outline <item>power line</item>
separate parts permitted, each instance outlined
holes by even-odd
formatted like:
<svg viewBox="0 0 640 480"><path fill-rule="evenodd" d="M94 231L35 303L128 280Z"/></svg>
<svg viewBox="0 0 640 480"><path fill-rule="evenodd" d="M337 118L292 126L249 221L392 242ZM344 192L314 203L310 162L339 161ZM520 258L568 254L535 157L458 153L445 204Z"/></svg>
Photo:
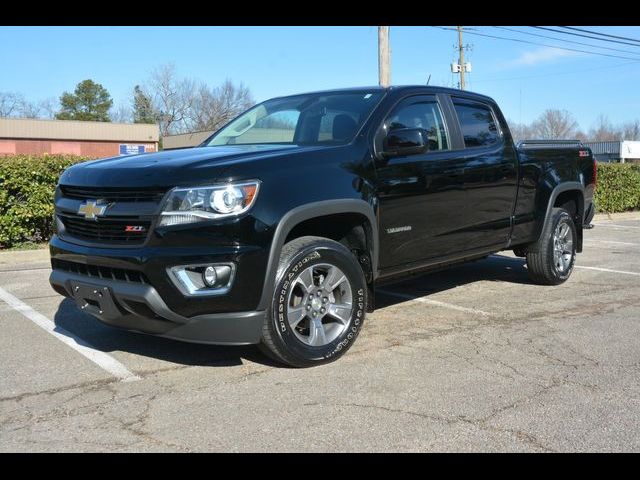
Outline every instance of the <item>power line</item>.
<svg viewBox="0 0 640 480"><path fill-rule="evenodd" d="M556 72L551 74L542 74L525 76L504 78L499 78L475 80L477 82L505 81L518 80L523 80L533 78L548 77L552 76L565 75L600 70L616 68L630 65L639 63L639 61L631 61L604 67L595 67L591 68L560 72Z"/></svg>
<svg viewBox="0 0 640 480"><path fill-rule="evenodd" d="M493 28L505 30L509 31L543 38L574 44L593 47L603 49L625 53L635 55L640 55L640 52L633 52L626 50L617 49L612 47L602 46L581 42L580 42L554 37L518 30L505 27L497 26L493 26Z"/></svg>
<svg viewBox="0 0 640 480"><path fill-rule="evenodd" d="M470 35L474 35L497 39L510 41L541 46L563 50L576 52L602 56L636 61L638 57L627 57L616 55L582 50L565 47L558 47L560 46L546 44L519 39L510 38L472 32L466 32ZM436 28L440 28L444 30L453 31L457 31L457 29L448 28L442 27L433 27Z"/></svg>
<svg viewBox="0 0 640 480"><path fill-rule="evenodd" d="M576 33L559 30L553 28L536 26L531 26L533 28L550 31L567 35L571 35L581 37L612 43L628 45L636 47L640 47L640 44L618 41L620 40L612 40Z"/></svg>
<svg viewBox="0 0 640 480"><path fill-rule="evenodd" d="M619 36L602 33L583 29L572 27L565 26L561 26L561 28L569 29L582 32L595 34L597 35L620 39L624 40L628 40L640 43L640 39L636 39L628 37Z"/></svg>

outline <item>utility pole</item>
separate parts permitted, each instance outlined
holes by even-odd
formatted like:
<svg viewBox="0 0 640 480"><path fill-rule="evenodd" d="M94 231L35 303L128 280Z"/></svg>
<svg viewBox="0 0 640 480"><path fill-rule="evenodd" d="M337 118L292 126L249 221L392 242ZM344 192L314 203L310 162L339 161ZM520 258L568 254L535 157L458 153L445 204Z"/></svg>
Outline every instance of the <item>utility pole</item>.
<svg viewBox="0 0 640 480"><path fill-rule="evenodd" d="M391 76L390 57L391 55L389 43L389 26L378 26L378 44L379 66L379 84L385 87L390 85L391 81Z"/></svg>
<svg viewBox="0 0 640 480"><path fill-rule="evenodd" d="M465 89L465 71L464 52L464 48L462 33L463 26L457 26L458 36L459 60L460 70L459 68L460 80L460 89L463 90Z"/></svg>
<svg viewBox="0 0 640 480"><path fill-rule="evenodd" d="M467 45L463 44L463 26L458 26L456 27L458 34L458 44L453 47L458 50L458 56L459 54L458 62L453 62L451 65L451 69L452 73L456 73L460 74L459 89L464 90L466 86L465 77L465 73L471 72L471 63L467 62L465 63L464 51L471 48L471 45Z"/></svg>

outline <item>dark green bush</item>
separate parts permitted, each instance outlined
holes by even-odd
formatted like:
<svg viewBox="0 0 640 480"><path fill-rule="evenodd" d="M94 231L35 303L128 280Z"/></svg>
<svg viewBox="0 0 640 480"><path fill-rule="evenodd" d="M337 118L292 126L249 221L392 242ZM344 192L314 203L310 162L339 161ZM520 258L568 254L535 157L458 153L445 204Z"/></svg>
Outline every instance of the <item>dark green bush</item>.
<svg viewBox="0 0 640 480"><path fill-rule="evenodd" d="M61 173L69 166L88 159L70 155L41 155L37 156L23 155L13 155L11 156L0 156L0 248L7 248L25 242L39 242L49 240L53 232L53 199L56 184Z"/></svg>
<svg viewBox="0 0 640 480"><path fill-rule="evenodd" d="M640 209L640 164L598 163L598 181L595 193L595 199L597 211L611 213Z"/></svg>

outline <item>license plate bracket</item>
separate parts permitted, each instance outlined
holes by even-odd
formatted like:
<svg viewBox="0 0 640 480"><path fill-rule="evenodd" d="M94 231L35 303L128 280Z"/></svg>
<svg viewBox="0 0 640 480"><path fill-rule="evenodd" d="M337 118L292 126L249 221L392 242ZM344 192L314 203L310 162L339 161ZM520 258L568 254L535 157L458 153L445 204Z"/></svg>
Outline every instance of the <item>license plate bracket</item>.
<svg viewBox="0 0 640 480"><path fill-rule="evenodd" d="M73 298L80 309L92 315L106 320L120 317L124 314L117 305L114 299L113 294L109 287L82 282L72 281L71 286Z"/></svg>

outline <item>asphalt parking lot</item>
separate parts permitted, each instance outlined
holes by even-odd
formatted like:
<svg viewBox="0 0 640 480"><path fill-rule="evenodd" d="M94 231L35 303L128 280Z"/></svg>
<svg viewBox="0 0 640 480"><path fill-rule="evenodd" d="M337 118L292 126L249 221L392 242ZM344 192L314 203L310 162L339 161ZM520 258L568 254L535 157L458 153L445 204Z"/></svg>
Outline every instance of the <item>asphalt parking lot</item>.
<svg viewBox="0 0 640 480"><path fill-rule="evenodd" d="M345 357L333 364L304 370L277 367L253 347L219 347L188 344L112 329L77 310L74 304L53 292L48 283L49 268L47 251L3 252L0 261L0 451L560 451L640 451L640 213L595 217L596 229L586 231L585 252L579 255L572 279L557 288L530 284L523 260L506 252L477 262L381 288L376 294L380 309L369 315L358 341Z"/></svg>

